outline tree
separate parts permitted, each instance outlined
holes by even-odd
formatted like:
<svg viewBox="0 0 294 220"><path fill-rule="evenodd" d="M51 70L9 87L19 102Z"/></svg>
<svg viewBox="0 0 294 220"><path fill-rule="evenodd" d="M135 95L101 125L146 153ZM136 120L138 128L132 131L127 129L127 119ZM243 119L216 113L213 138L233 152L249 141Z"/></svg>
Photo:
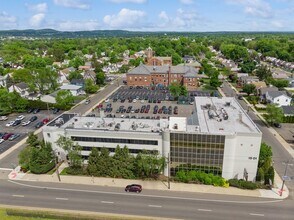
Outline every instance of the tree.
<svg viewBox="0 0 294 220"><path fill-rule="evenodd" d="M96 84L99 85L104 85L105 83L105 81L106 77L104 72L98 72L96 75Z"/></svg>
<svg viewBox="0 0 294 220"><path fill-rule="evenodd" d="M256 67L256 65L254 61L247 60L249 61L243 62L244 63L240 64L241 68L241 72L248 73L252 73L253 71Z"/></svg>
<svg viewBox="0 0 294 220"><path fill-rule="evenodd" d="M80 57L75 57L74 59L69 62L69 65L75 68L77 68L85 63L84 62Z"/></svg>
<svg viewBox="0 0 294 220"><path fill-rule="evenodd" d="M289 85L289 81L287 80L282 80L284 79L279 80L275 80L273 78L270 82L270 83L280 89L286 87L290 86Z"/></svg>
<svg viewBox="0 0 294 220"><path fill-rule="evenodd" d="M187 96L188 95L188 91L186 87L182 85L180 87L181 90L180 93L181 96Z"/></svg>
<svg viewBox="0 0 294 220"><path fill-rule="evenodd" d="M264 171L262 167L259 167L257 172L256 181L260 181L260 182L264 181L264 177L265 177Z"/></svg>
<svg viewBox="0 0 294 220"><path fill-rule="evenodd" d="M57 92L56 101L58 107L62 109L66 109L70 108L70 107L74 101L74 98L71 92L67 90L61 90Z"/></svg>
<svg viewBox="0 0 294 220"><path fill-rule="evenodd" d="M99 176L99 172L97 168L97 165L99 161L99 152L97 148L93 147L89 156L88 161L87 172L91 175L95 176Z"/></svg>
<svg viewBox="0 0 294 220"><path fill-rule="evenodd" d="M259 154L259 158L258 167L262 167L267 159L270 158L272 158L272 151L271 147L264 143L261 143L260 152Z"/></svg>
<svg viewBox="0 0 294 220"><path fill-rule="evenodd" d="M216 88L221 85L221 83L218 78L219 74L218 72L214 72L210 77L210 86L214 87L215 88Z"/></svg>
<svg viewBox="0 0 294 220"><path fill-rule="evenodd" d="M178 98L181 94L181 87L179 83L174 82L169 86L169 90L172 95L176 98Z"/></svg>
<svg viewBox="0 0 294 220"><path fill-rule="evenodd" d="M79 71L73 71L69 73L68 78L70 81L74 79L82 79L83 77Z"/></svg>
<svg viewBox="0 0 294 220"><path fill-rule="evenodd" d="M24 169L27 170L29 170L30 162L31 148L30 146L26 146L23 150L21 150L18 156L20 166Z"/></svg>
<svg viewBox="0 0 294 220"><path fill-rule="evenodd" d="M94 84L93 80L89 79L86 79L85 82L85 91L86 93L90 93L91 94L96 93L99 88L99 86Z"/></svg>
<svg viewBox="0 0 294 220"><path fill-rule="evenodd" d="M266 81L271 79L272 77L272 73L268 67L264 65L262 65L258 67L255 72L256 76L258 77L260 81Z"/></svg>
<svg viewBox="0 0 294 220"><path fill-rule="evenodd" d="M247 93L248 96L253 93L255 92L256 88L257 87L253 84L245 84L243 87L243 92Z"/></svg>
<svg viewBox="0 0 294 220"><path fill-rule="evenodd" d="M60 135L57 141L56 142L57 146L61 148L68 153L67 154L70 163L70 167L75 168L80 168L82 165L83 160L82 159L81 153L82 147L75 143L71 138Z"/></svg>
<svg viewBox="0 0 294 220"><path fill-rule="evenodd" d="M27 144L31 147L36 147L40 145L40 143L38 139L38 136L36 135L32 132L30 132L26 141Z"/></svg>
<svg viewBox="0 0 294 220"><path fill-rule="evenodd" d="M268 104L266 108L266 117L265 117L266 119L271 125L275 123L281 123L283 120L284 112L283 114L283 109L274 104Z"/></svg>

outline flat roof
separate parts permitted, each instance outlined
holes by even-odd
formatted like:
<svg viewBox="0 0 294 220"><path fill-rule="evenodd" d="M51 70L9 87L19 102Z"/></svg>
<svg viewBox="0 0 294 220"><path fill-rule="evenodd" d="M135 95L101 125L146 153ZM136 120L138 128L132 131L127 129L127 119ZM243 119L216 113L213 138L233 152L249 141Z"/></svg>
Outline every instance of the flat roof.
<svg viewBox="0 0 294 220"><path fill-rule="evenodd" d="M195 97L195 111L198 120L195 120L195 125L200 132L209 133L220 133L224 134L233 133L261 133L256 125L247 114L235 98L229 97L224 97L220 98L216 97Z"/></svg>
<svg viewBox="0 0 294 220"><path fill-rule="evenodd" d="M140 132L160 132L168 128L169 123L167 119L152 120L142 119L119 118L109 118L91 117L75 116L61 126L61 128L72 129L90 130L113 131L117 131Z"/></svg>

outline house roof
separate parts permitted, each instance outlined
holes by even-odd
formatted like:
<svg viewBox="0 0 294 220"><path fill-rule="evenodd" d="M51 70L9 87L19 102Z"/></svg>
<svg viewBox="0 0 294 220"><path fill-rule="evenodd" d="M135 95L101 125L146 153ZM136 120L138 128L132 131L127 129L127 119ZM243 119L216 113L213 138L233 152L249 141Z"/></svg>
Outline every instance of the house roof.
<svg viewBox="0 0 294 220"><path fill-rule="evenodd" d="M283 95L289 97L290 98L285 91L270 91L266 93L270 96L270 97L275 98Z"/></svg>
<svg viewBox="0 0 294 220"><path fill-rule="evenodd" d="M270 86L272 87L264 87L260 88L260 94L262 95L266 94L266 92L274 91L278 91L278 88L274 86Z"/></svg>
<svg viewBox="0 0 294 220"><path fill-rule="evenodd" d="M294 106L281 106L285 115L294 115Z"/></svg>
<svg viewBox="0 0 294 220"><path fill-rule="evenodd" d="M13 86L15 86L23 90L28 89L28 85L26 83L22 82L16 84Z"/></svg>
<svg viewBox="0 0 294 220"><path fill-rule="evenodd" d="M82 86L74 85L70 84L68 85L64 85L59 88L62 90L77 90L82 88Z"/></svg>
<svg viewBox="0 0 294 220"><path fill-rule="evenodd" d="M73 79L69 82L72 84L84 84L84 82L85 84L84 79Z"/></svg>

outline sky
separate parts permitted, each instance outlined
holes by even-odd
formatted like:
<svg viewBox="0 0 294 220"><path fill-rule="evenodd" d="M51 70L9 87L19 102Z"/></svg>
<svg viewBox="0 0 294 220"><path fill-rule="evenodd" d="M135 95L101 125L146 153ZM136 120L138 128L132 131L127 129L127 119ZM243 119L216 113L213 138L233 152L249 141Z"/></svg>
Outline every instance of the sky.
<svg viewBox="0 0 294 220"><path fill-rule="evenodd" d="M185 31L189 32L224 31L294 31L294 0L0 0L0 30L21 29L39 29L50 28L62 31L99 30L118 30L145 31Z"/></svg>

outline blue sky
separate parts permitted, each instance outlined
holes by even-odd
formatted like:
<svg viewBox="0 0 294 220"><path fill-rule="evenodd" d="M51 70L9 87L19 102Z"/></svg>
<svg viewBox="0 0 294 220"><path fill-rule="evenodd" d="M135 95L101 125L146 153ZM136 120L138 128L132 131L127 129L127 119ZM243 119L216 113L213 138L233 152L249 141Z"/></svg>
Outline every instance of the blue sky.
<svg viewBox="0 0 294 220"><path fill-rule="evenodd" d="M51 28L64 31L111 29L116 29L146 31L256 31L294 31L294 0L1 0L0 11L0 30L17 29L27 29L31 28L36 29Z"/></svg>

